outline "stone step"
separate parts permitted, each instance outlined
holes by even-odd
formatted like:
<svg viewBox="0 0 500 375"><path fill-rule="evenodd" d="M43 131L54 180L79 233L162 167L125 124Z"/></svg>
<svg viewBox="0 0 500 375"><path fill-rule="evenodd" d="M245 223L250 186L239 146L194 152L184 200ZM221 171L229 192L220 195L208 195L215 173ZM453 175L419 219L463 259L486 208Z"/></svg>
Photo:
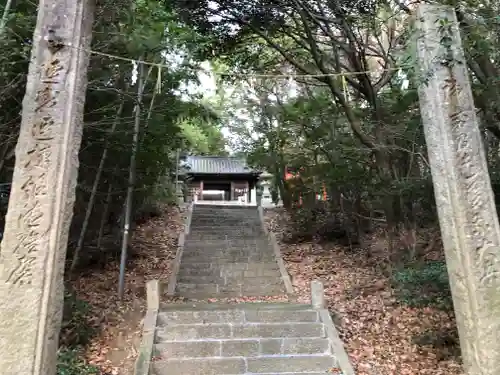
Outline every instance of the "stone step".
<svg viewBox="0 0 500 375"><path fill-rule="evenodd" d="M256 249L249 250L238 250L234 251L228 250L205 251L191 250L183 251L183 257L187 258L198 257L216 258L223 257L221 258L228 257L266 257L270 259L274 259L275 257L274 253L268 252L259 251Z"/></svg>
<svg viewBox="0 0 500 375"><path fill-rule="evenodd" d="M249 210L237 211L239 210L223 211L219 210L215 210L200 211L198 210L193 211L193 216L204 218L205 217L235 217L233 216L242 217L254 217L258 218L259 216L258 210Z"/></svg>
<svg viewBox="0 0 500 375"><path fill-rule="evenodd" d="M307 305L299 305L288 303L250 303L234 304L188 303L179 305L163 305L158 315L156 332L153 350L152 375L277 375L316 375L328 373L338 365L325 329L318 312Z"/></svg>
<svg viewBox="0 0 500 375"><path fill-rule="evenodd" d="M260 231L262 228L260 224L257 225L248 223L232 222L234 223L223 225L215 220L209 225L196 225L196 223L191 222L190 228L198 231L207 230L214 230L231 232L232 231Z"/></svg>
<svg viewBox="0 0 500 375"><path fill-rule="evenodd" d="M196 256L210 256L214 257L223 256L242 256L240 257L249 256L253 256L257 255L260 256L265 256L274 257L274 253L270 251L265 251L254 248L247 249L243 248L237 249L193 249L183 249L183 255Z"/></svg>
<svg viewBox="0 0 500 375"><path fill-rule="evenodd" d="M154 350L154 356L159 356L163 358L191 358L214 357L253 357L271 355L291 355L314 354L328 354L330 351L328 338L273 338L272 339L222 340L198 341L166 341L155 345Z"/></svg>
<svg viewBox="0 0 500 375"><path fill-rule="evenodd" d="M237 218L246 219L253 218L258 219L259 215L257 211L241 211L221 212L216 210L211 212L193 212L193 218L219 218L223 219L230 218Z"/></svg>
<svg viewBox="0 0 500 375"><path fill-rule="evenodd" d="M247 373L259 374L280 373L287 373L294 372L298 373L321 372L327 373L335 366L336 362L332 356L326 355L302 355L298 356L265 356L246 359L247 369Z"/></svg>
<svg viewBox="0 0 500 375"><path fill-rule="evenodd" d="M223 238L205 241L193 240L190 239L189 233L185 241L185 245L191 245L189 244L198 245L204 245L223 246L228 244L239 245L251 245L268 244L268 238L264 235L260 237L251 238L231 239L227 239Z"/></svg>
<svg viewBox="0 0 500 375"><path fill-rule="evenodd" d="M249 263L245 262L220 263L215 259L210 262L195 262L183 263L181 260L181 269L196 269L201 270L220 269L225 275L227 271L246 270L252 271L255 270L279 270L278 266L276 261L270 262L253 262Z"/></svg>
<svg viewBox="0 0 500 375"><path fill-rule="evenodd" d="M188 375L213 375L266 374L273 375L281 374L285 375L298 374L310 375L316 373L327 373L335 365L335 361L331 356L325 355L301 355L299 356L266 356L245 358L241 357L217 358L218 357L175 359L162 360L153 362L151 367L155 374L161 375L165 374Z"/></svg>
<svg viewBox="0 0 500 375"><path fill-rule="evenodd" d="M253 211L257 212L257 207L255 206L228 205L224 204L213 204L205 203L199 204L195 203L193 208L195 209L193 210L206 211L210 211L208 212L215 211L223 212L240 211Z"/></svg>
<svg viewBox="0 0 500 375"><path fill-rule="evenodd" d="M286 294L286 292L283 284L252 286L247 283L240 285L229 285L207 284L190 284L178 283L176 286L176 294L182 297L193 299L206 299L214 297L224 298L225 297L237 297L270 296L277 296Z"/></svg>
<svg viewBox="0 0 500 375"><path fill-rule="evenodd" d="M259 227L262 225L258 219L238 218L220 218L214 217L203 219L196 217L191 219L191 225L209 226L212 227L216 224L219 224L224 227L230 227L237 226L250 225L255 227Z"/></svg>
<svg viewBox="0 0 500 375"><path fill-rule="evenodd" d="M238 279L239 278L273 277L281 276L281 275L278 269L271 269L251 270L233 269L233 270L228 267L210 268L205 269L197 268L191 268L187 265L179 270L177 277L178 279L185 276L189 277L193 276L208 277L219 277L223 278L226 277Z"/></svg>
<svg viewBox="0 0 500 375"><path fill-rule="evenodd" d="M202 218L198 216L192 216L191 223L198 223L208 225L215 225L213 224L219 222L222 224L229 226L234 225L232 224L248 223L252 225L261 225L260 219L256 216L228 216L222 217L218 216L204 217Z"/></svg>
<svg viewBox="0 0 500 375"><path fill-rule="evenodd" d="M216 294L210 294L203 291L176 291L176 295L180 297L184 298L188 300L205 301L210 300L216 298L248 298L252 297L259 298L264 298L282 296L286 296L286 291L280 289L272 288L259 289L247 290L243 291L235 290L230 290L222 291Z"/></svg>
<svg viewBox="0 0 500 375"><path fill-rule="evenodd" d="M179 273L177 277L177 283L197 283L195 282L206 284L223 284L226 282L226 278L220 276L220 274L218 275L212 275L208 276L204 275L203 276L197 275L191 275L183 273L183 274Z"/></svg>
<svg viewBox="0 0 500 375"><path fill-rule="evenodd" d="M223 240L228 239L249 238L253 239L257 236L262 236L263 232L259 230L246 230L224 229L216 229L214 228L210 229L190 228L190 238L195 238L203 240L209 240L214 238Z"/></svg>
<svg viewBox="0 0 500 375"><path fill-rule="evenodd" d="M195 324L200 323L204 324L215 323L230 323L234 324L253 323L294 323L298 322L309 323L315 323L319 322L319 316L317 311L304 306L282 305L281 307L277 304L254 303L244 309L219 307L215 306L213 310L206 310L207 306L202 306L197 309L192 308L188 305L186 310L181 310L161 311L158 316L158 326L162 327L174 324Z"/></svg>
<svg viewBox="0 0 500 375"><path fill-rule="evenodd" d="M253 249L251 250L259 249L262 251L270 251L267 249L271 249L270 243L267 239L263 239L258 241L241 241L237 240L203 241L189 241L189 240L184 243L184 249L191 251L206 251L210 249L215 251L220 250L234 249L238 250L243 249Z"/></svg>
<svg viewBox="0 0 500 375"><path fill-rule="evenodd" d="M190 230L192 231L201 232L206 231L211 232L215 231L217 233L236 233L240 232L245 233L261 233L262 228L259 226L252 226L248 224L234 225L220 225L216 224L203 226L202 225L196 226L191 224Z"/></svg>
<svg viewBox="0 0 500 375"><path fill-rule="evenodd" d="M195 236L195 235L208 237L211 236L218 236L214 238L221 240L228 240L242 238L254 239L256 237L262 237L264 234L264 232L258 229L253 229L247 228L243 229L237 228L210 228L190 227L190 236Z"/></svg>
<svg viewBox="0 0 500 375"><path fill-rule="evenodd" d="M221 222L221 225L198 225L191 223L190 230L192 232L202 232L206 231L211 232L213 231L218 232L223 232L227 234L230 233L236 233L240 232L245 233L249 232L256 233L262 233L262 227L244 223L236 225L236 223L232 225L223 225Z"/></svg>
<svg viewBox="0 0 500 375"><path fill-rule="evenodd" d="M230 269L227 264L225 267L200 269L198 268L181 267L178 274L178 279L181 277L189 277L193 276L208 277L228 277L233 278L256 277L266 277L281 276L280 272L277 265L272 267L266 268L249 269L245 270L239 269Z"/></svg>
<svg viewBox="0 0 500 375"><path fill-rule="evenodd" d="M202 340L241 339L274 338L325 338L324 326L320 323L314 322L298 322L293 323L282 323L228 324L181 324L158 327L157 334L157 344L166 341L185 341Z"/></svg>
<svg viewBox="0 0 500 375"><path fill-rule="evenodd" d="M214 215L225 216L236 215L240 214L241 215L245 215L243 214L249 215L253 214L258 216L258 209L255 207L240 209L234 208L226 209L219 207L213 207L209 209L199 209L200 206L198 206L192 211L198 215L207 215L205 216Z"/></svg>
<svg viewBox="0 0 500 375"><path fill-rule="evenodd" d="M283 280L279 277L266 277L265 279L260 277L252 277L254 278L236 279L229 279L224 282L224 278L222 283L214 283L209 280L198 280L191 282L192 281L178 280L177 285L179 289L183 289L190 290L198 287L206 289L209 286L218 286L219 291L225 288L231 289L235 288L236 289L241 286L245 289L254 289L270 287L281 287L283 284ZM210 282L203 282L208 281Z"/></svg>
<svg viewBox="0 0 500 375"><path fill-rule="evenodd" d="M281 284L282 282L279 272L271 276L261 277L232 277L210 276L188 275L180 275L176 278L178 283L196 283L209 284L230 285L234 285L241 284L245 283L253 285L268 285Z"/></svg>
<svg viewBox="0 0 500 375"><path fill-rule="evenodd" d="M281 274L278 269L266 270L262 269L257 271L249 270L236 269L232 270L228 267L224 267L207 269L193 268L189 268L187 263L185 266L180 269L177 275L177 279L184 277L192 277L196 276L205 277L216 277L234 279L248 279L250 280L256 278L267 277L271 278L276 277L281 277Z"/></svg>
<svg viewBox="0 0 500 375"><path fill-rule="evenodd" d="M198 215L193 215L191 219L191 223L205 223L212 226L215 222L219 222L224 223L228 225L232 225L234 223L249 223L257 225L261 225L260 218L256 215L231 215L227 216L213 215L208 215L204 216Z"/></svg>
<svg viewBox="0 0 500 375"><path fill-rule="evenodd" d="M257 262L270 262L275 261L274 256L266 255L245 255L247 256L239 255L233 255L235 256L227 255L212 255L208 254L204 255L197 255L183 254L181 261L185 264L194 263L203 263L216 262L221 264L226 263L234 263Z"/></svg>
<svg viewBox="0 0 500 375"><path fill-rule="evenodd" d="M218 221L215 219L210 223L191 222L190 227L193 230L213 229L219 227L223 229L228 231L233 230L250 230L259 231L263 228L260 223L247 222L235 221L229 222L227 223Z"/></svg>
<svg viewBox="0 0 500 375"><path fill-rule="evenodd" d="M217 284L190 283L185 283L177 282L176 287L176 291L179 295L184 296L195 295L201 295L205 297L210 297L210 295L215 295L219 294L219 285Z"/></svg>
<svg viewBox="0 0 500 375"><path fill-rule="evenodd" d="M209 241L200 241L196 243L190 242L184 244L184 248L185 252L203 252L201 253L220 251L249 251L265 253L272 252L271 244L267 241L263 241L258 243L245 243L229 242L213 243Z"/></svg>
<svg viewBox="0 0 500 375"><path fill-rule="evenodd" d="M237 239L253 239L257 236L261 236L261 234L247 234L243 235L241 234L228 236L227 234L223 234L211 233L212 234L204 233L190 232L188 240L189 239L191 239L199 241L207 241L207 242L215 240L225 240L229 237L236 240Z"/></svg>
<svg viewBox="0 0 500 375"><path fill-rule="evenodd" d="M232 245L228 246L223 246L215 245L217 246L208 245L201 247L193 247L192 245L188 245L183 248L183 254L198 255L239 255L241 256L258 254L259 255L270 255L274 256L274 252L271 250L270 246L241 245L237 246Z"/></svg>

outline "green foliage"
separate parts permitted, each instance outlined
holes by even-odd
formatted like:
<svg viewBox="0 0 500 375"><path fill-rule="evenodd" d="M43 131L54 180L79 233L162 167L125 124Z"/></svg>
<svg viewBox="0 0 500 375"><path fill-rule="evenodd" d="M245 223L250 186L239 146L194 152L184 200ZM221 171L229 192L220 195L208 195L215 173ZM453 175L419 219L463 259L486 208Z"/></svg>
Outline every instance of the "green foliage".
<svg viewBox="0 0 500 375"><path fill-rule="evenodd" d="M307 198L311 192L302 191L303 205L289 210L289 220L288 231L284 236L284 241L294 243L314 240L322 242L326 241L338 243L349 246L356 245L360 242L355 230L356 226L352 219L328 206L328 202L315 202Z"/></svg>
<svg viewBox="0 0 500 375"><path fill-rule="evenodd" d="M199 96L186 91L186 87L197 87L200 62L194 59L192 51L200 37L194 29L181 22L167 1L145 0L135 1L115 1L105 0L97 5L91 49L104 54L91 54L84 117L84 132L79 156L80 164L76 199L71 234L73 240L79 233L104 148L107 152L107 158L97 189L97 193L87 231L87 239L95 239L100 228L102 212L109 202L109 217L104 219L106 225L115 226L121 219L128 184L138 84L132 72L130 60L143 60L169 67L145 66L144 93L141 105L139 150L137 154L136 181L134 188L133 211L140 210L144 203L159 196L158 191L170 191L172 180L163 178L174 173L176 151L196 153L224 153L225 141L222 131L222 124L215 103L203 101ZM31 45L32 31L35 27L37 7L35 3L21 0L12 8L0 45L8 54L1 55L0 81L5 88L0 99L0 105L3 109L0 120L0 182L10 183L15 160L14 152L20 125L21 104L24 96ZM1 209L0 225L3 225L4 209ZM116 130L111 134L110 127L117 122ZM107 192L110 187L111 193L109 201ZM73 254L70 246L68 256ZM121 105L124 109L118 114Z"/></svg>
<svg viewBox="0 0 500 375"><path fill-rule="evenodd" d="M97 367L86 364L81 358L81 354L79 350L75 349L61 348L58 352L57 375L98 375L101 373Z"/></svg>
<svg viewBox="0 0 500 375"><path fill-rule="evenodd" d="M91 312L91 306L85 301L79 300L73 291L65 291L63 317L61 329L60 342L62 346L74 348L87 345L96 332L94 327L89 326L89 315Z"/></svg>
<svg viewBox="0 0 500 375"><path fill-rule="evenodd" d="M449 311L453 309L446 263L441 261L431 261L417 265L411 265L393 273L393 284L396 291L396 296L401 303L414 307L432 306Z"/></svg>
<svg viewBox="0 0 500 375"><path fill-rule="evenodd" d="M57 375L97 375L100 373L98 369L85 363L81 358L81 352L84 347L89 344L90 340L96 333L95 328L89 325L89 315L91 312L91 307L88 303L77 298L74 292L65 290L64 301L63 317L59 343L60 347L58 352Z"/></svg>
<svg viewBox="0 0 500 375"><path fill-rule="evenodd" d="M201 120L193 119L180 119L178 126L179 126L184 137L187 148L193 152L200 154L217 155L223 151L224 143L224 139L219 128L210 123Z"/></svg>

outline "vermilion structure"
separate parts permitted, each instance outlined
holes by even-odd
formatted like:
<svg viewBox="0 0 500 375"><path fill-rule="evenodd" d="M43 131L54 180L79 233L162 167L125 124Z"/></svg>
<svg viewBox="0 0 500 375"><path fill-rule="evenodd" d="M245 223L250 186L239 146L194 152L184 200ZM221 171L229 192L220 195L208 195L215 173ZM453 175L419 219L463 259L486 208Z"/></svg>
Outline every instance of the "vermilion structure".
<svg viewBox="0 0 500 375"><path fill-rule="evenodd" d="M296 168L286 167L285 170L285 181L296 180L301 178L300 175L299 171L304 171L304 168L299 168L297 172L293 170L297 170ZM319 200L325 201L327 200L327 196L325 184L323 182L321 191L322 190L319 194L315 194L315 197L316 201L321 201ZM298 198L298 202L295 203L299 206L303 205L302 204L302 197L300 193L299 192Z"/></svg>

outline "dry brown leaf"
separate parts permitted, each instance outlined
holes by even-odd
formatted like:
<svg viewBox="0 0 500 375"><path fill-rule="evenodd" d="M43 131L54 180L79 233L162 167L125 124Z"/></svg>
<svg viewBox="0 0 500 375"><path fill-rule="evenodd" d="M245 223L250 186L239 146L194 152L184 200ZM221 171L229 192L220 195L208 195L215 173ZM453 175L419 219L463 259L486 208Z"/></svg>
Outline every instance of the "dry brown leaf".
<svg viewBox="0 0 500 375"><path fill-rule="evenodd" d="M446 313L433 308L410 308L398 305L393 295L389 280L381 276L376 263L387 257L386 250L379 249L375 256L369 257L363 251L349 252L345 247L332 244L307 243L295 244L282 243L281 247L284 260L300 302L310 302L310 282L315 279L321 279L325 286L325 295L330 308L342 316L341 336L358 375L464 375L457 357L443 358L438 349L430 347L425 352L412 342L411 337L432 329L440 329L451 327L455 324ZM267 228L276 234L278 240L286 231L287 214L282 210L268 210L265 216ZM426 255L428 259L437 259L436 250ZM371 240L381 242L375 235Z"/></svg>

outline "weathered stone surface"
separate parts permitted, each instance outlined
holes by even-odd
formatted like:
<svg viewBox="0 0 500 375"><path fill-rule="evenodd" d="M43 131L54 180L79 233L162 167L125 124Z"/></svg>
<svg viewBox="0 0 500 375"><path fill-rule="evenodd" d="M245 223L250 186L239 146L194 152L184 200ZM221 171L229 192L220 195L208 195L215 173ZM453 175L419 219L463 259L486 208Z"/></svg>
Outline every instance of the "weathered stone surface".
<svg viewBox="0 0 500 375"><path fill-rule="evenodd" d="M181 262L180 271L181 271L185 269L189 269L194 270L194 269L203 271L204 270L210 270L215 269L214 264L211 262L189 262L187 263L182 261L182 259L181 258Z"/></svg>
<svg viewBox="0 0 500 375"><path fill-rule="evenodd" d="M228 340L222 342L222 356L240 356L245 357L258 355L259 351L259 340Z"/></svg>
<svg viewBox="0 0 500 375"><path fill-rule="evenodd" d="M282 351L283 339L279 338L274 338L270 339L261 339L260 342L259 354L264 355L275 355L282 354Z"/></svg>
<svg viewBox="0 0 500 375"><path fill-rule="evenodd" d="M182 258L177 277L176 293L184 297L194 299L204 299L215 297L268 296L285 294L284 284L274 251L262 227L257 209L233 209L227 210L221 207L200 210L196 205L191 218L190 232L185 239Z"/></svg>
<svg viewBox="0 0 500 375"><path fill-rule="evenodd" d="M163 358L187 358L210 357L217 357L221 355L221 341L189 341L185 342L173 341L171 342L164 342L160 344L156 344L154 350L156 356L160 356Z"/></svg>
<svg viewBox="0 0 500 375"><path fill-rule="evenodd" d="M152 375L229 374L233 375L256 374L287 374L318 375L338 366L337 358L331 350L330 338L325 337L325 328L316 311L305 305L269 303L224 304L202 303L171 305L159 314L159 325L154 353L159 355L160 360L152 365ZM279 321L279 319L293 320L287 323L267 323L267 321Z"/></svg>
<svg viewBox="0 0 500 375"><path fill-rule="evenodd" d="M86 87L86 77L93 19L93 9L90 1L40 0L38 6L38 18L32 42L32 50L24 100L19 138L15 153L15 164L8 210L5 220L0 256L0 372L4 375L43 375L56 373L58 339L62 315L63 293L63 277L69 228L73 212L78 165L78 157L83 125L82 121Z"/></svg>
<svg viewBox="0 0 500 375"><path fill-rule="evenodd" d="M241 294L244 296L264 296L283 295L287 293L282 285L276 286L251 287L248 287L244 285L241 288Z"/></svg>
<svg viewBox="0 0 500 375"><path fill-rule="evenodd" d="M465 371L469 375L496 375L500 368L500 341L497 336L500 329L500 306L498 292L500 288L500 228L483 144L467 67L467 62L461 42L458 22L453 7L421 4L416 15L417 25L419 29L418 53L422 82L419 88L419 99L434 187L436 202L447 263Z"/></svg>
<svg viewBox="0 0 500 375"><path fill-rule="evenodd" d="M193 375L209 375L244 374L246 370L245 360L242 358L209 358L205 359L176 359L153 362L152 366L153 370L158 374Z"/></svg>
<svg viewBox="0 0 500 375"><path fill-rule="evenodd" d="M209 276L203 275L202 276L198 275L189 274L183 273L178 276L177 281L179 283L199 283L197 282L204 284L224 284L226 279L218 275Z"/></svg>
<svg viewBox="0 0 500 375"><path fill-rule="evenodd" d="M330 356L303 356L293 357L295 356L284 357L268 356L270 357L247 358L247 369L249 373L264 373L268 374L296 372L328 372L335 364L334 359Z"/></svg>
<svg viewBox="0 0 500 375"><path fill-rule="evenodd" d="M165 341L183 341L205 339L222 339L231 337L231 328L229 325L219 324L205 324L201 325L174 325L159 329L157 333L158 338L158 342Z"/></svg>
<svg viewBox="0 0 500 375"><path fill-rule="evenodd" d="M266 267L262 266L261 268L254 268L245 270L237 269L230 269L226 267L221 270L221 275L232 278L238 278L273 277L280 277L278 266L274 264L270 264Z"/></svg>
<svg viewBox="0 0 500 375"><path fill-rule="evenodd" d="M237 338L255 338L259 337L263 338L280 337L324 337L324 329L322 324L318 323L271 323L268 324L233 325L232 329L232 337Z"/></svg>
<svg viewBox="0 0 500 375"><path fill-rule="evenodd" d="M329 351L329 341L326 339L312 338L314 339L304 338L295 338L291 339L284 339L282 347L282 353L285 354L324 354Z"/></svg>
<svg viewBox="0 0 500 375"><path fill-rule="evenodd" d="M254 277L244 278L226 278L225 285L229 286L234 285L241 285L248 289L253 289L264 288L270 286L274 287L275 286L283 286L283 283L280 277L276 275L275 277L262 277L258 278Z"/></svg>
<svg viewBox="0 0 500 375"><path fill-rule="evenodd" d="M246 321L251 322L264 322L268 323L289 322L318 322L318 312L313 310L295 311L267 310L248 310L244 312Z"/></svg>
<svg viewBox="0 0 500 375"><path fill-rule="evenodd" d="M176 288L180 291L193 292L198 292L202 291L207 294L207 296L211 295L215 295L219 292L218 291L219 288L217 284L188 284L178 283Z"/></svg>
<svg viewBox="0 0 500 375"><path fill-rule="evenodd" d="M311 306L279 303L246 303L242 304L212 303L191 301L185 304L164 306L164 311L159 314L156 336L156 353L161 354L161 360L152 364L152 375L191 375L201 374L234 375L255 374L318 375L331 369L336 363L336 356L331 352L332 344L319 313L327 310L315 310ZM281 273L275 258L275 250L263 235L258 241L235 233L222 236L218 232L200 235L196 226L196 216L199 212L196 207L193 214L195 222L192 233L199 235L194 241L190 233L186 241L191 247L185 252L178 276L177 290L183 296L195 299L218 297L277 295L286 293ZM210 209L205 211L205 215L211 215L217 210ZM200 241L207 241L205 248Z"/></svg>
<svg viewBox="0 0 500 375"><path fill-rule="evenodd" d="M244 311L235 309L233 310L199 311L170 311L159 314L159 325L184 324L192 324L201 323L205 324L212 323L243 323L245 319L245 315Z"/></svg>
<svg viewBox="0 0 500 375"><path fill-rule="evenodd" d="M214 269L210 268L204 269L200 269L184 267L179 270L177 281L178 280L183 276L193 276L198 275L203 277L207 276L221 276L221 270L219 269Z"/></svg>
<svg viewBox="0 0 500 375"><path fill-rule="evenodd" d="M195 255L189 254L182 257L182 261L185 267L186 266L191 263L208 263L217 264L238 263L261 262L270 262L274 261L274 257L269 255L261 254L212 254L205 254Z"/></svg>

